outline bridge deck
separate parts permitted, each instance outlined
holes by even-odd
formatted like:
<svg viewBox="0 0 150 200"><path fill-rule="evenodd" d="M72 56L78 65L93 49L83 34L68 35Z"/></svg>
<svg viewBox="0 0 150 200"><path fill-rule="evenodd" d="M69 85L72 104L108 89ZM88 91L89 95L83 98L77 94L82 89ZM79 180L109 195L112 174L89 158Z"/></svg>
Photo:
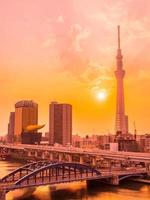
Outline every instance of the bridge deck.
<svg viewBox="0 0 150 200"><path fill-rule="evenodd" d="M80 148L72 148L62 147L44 146L44 149L42 145L31 145L15 144L17 145L8 144L4 145L0 144L0 148L11 149L27 151L39 151L43 152L45 151L50 152L54 152L70 154L88 155L91 156L100 156L109 159L124 160L122 159L126 160L126 159L134 161L146 162L150 163L150 153L132 152L126 152L118 151L112 152L114 151L100 150L84 150Z"/></svg>

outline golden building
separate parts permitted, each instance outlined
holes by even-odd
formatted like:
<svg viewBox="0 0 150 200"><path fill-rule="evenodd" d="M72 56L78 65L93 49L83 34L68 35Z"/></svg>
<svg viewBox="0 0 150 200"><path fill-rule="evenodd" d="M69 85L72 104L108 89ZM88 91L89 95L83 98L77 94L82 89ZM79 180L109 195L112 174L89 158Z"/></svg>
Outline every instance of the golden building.
<svg viewBox="0 0 150 200"><path fill-rule="evenodd" d="M38 123L38 104L32 101L24 100L22 101L20 101L15 104L15 140L16 142L20 142L21 140L21 133L25 130L27 126L32 125L37 125Z"/></svg>

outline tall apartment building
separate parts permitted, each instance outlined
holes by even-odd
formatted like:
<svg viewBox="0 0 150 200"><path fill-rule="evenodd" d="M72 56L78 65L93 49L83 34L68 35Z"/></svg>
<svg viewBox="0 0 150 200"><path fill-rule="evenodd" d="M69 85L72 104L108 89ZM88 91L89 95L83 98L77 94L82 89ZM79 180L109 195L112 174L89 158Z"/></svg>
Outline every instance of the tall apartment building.
<svg viewBox="0 0 150 200"><path fill-rule="evenodd" d="M9 120L8 127L7 142L9 143L13 143L14 141L14 132L15 118L15 112L10 112Z"/></svg>
<svg viewBox="0 0 150 200"><path fill-rule="evenodd" d="M69 104L65 104L54 102L52 102L49 107L49 141L50 145L54 145L56 143L60 144L64 146L72 143L72 106Z"/></svg>

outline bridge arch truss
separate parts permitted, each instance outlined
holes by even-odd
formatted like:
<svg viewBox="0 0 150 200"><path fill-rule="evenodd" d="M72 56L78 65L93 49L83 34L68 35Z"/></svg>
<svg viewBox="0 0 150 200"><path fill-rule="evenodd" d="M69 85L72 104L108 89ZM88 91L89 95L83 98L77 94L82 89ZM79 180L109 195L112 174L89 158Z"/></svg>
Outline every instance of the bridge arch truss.
<svg viewBox="0 0 150 200"><path fill-rule="evenodd" d="M10 173L3 177L0 181L1 183L14 182L31 173L37 169L41 168L42 167L50 164L51 163L53 162L45 161L40 161L38 162L33 162L20 167Z"/></svg>
<svg viewBox="0 0 150 200"><path fill-rule="evenodd" d="M131 174L130 174L122 176L119 177L119 181L120 181L130 178L142 178L147 175L145 174L147 173L141 173L133 174L135 173Z"/></svg>
<svg viewBox="0 0 150 200"><path fill-rule="evenodd" d="M101 172L95 169L90 166L82 164L74 163L52 163L45 166L44 166L32 172L21 178L15 183L16 187L25 187L42 185L51 184L56 184L60 183L76 181L85 180L90 180L95 179L101 176Z"/></svg>

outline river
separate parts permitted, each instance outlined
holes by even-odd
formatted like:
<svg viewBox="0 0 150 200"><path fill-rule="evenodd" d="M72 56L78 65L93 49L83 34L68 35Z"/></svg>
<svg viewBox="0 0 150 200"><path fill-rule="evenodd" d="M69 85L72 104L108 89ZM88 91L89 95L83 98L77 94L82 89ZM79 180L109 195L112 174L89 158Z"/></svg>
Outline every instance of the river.
<svg viewBox="0 0 150 200"><path fill-rule="evenodd" d="M125 182L120 185L121 186L116 186L98 185L94 187L90 187L86 185L86 182L78 182L76 183L62 184L55 186L57 187L44 186L35 188L25 189L18 190L10 192L7 195L7 200L149 200L150 198L150 185L146 185L138 183L132 182ZM0 162L0 178L2 177L13 170L21 165L21 164L15 162L1 161Z"/></svg>

